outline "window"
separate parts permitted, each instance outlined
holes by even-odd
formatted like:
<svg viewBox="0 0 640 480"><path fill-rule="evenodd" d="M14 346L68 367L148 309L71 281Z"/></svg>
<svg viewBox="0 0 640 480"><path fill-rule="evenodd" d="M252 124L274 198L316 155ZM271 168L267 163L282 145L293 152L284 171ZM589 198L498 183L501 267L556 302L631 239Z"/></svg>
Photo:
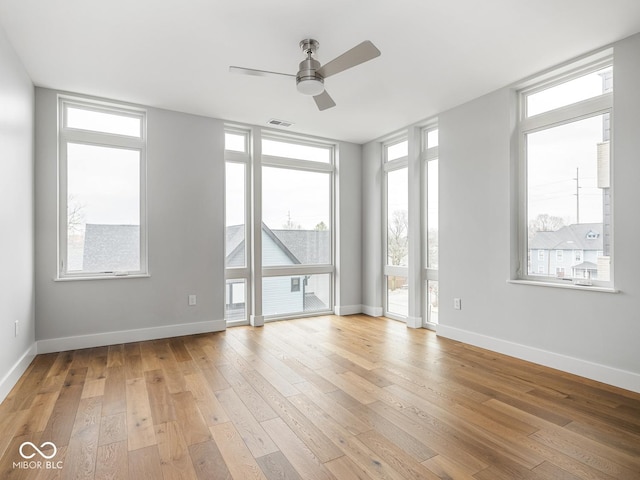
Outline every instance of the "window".
<svg viewBox="0 0 640 480"><path fill-rule="evenodd" d="M423 219L424 223L423 236L426 240L423 256L425 262L423 275L426 280L423 287L425 291L425 308L424 317L426 326L435 327L438 323L438 313L439 309L438 298L439 287L438 278L439 251L438 247L439 231L439 192L438 188L439 176L439 161L438 156L439 132L436 126L432 125L422 130L422 146L421 159L423 167L423 185L425 205Z"/></svg>
<svg viewBox="0 0 640 480"><path fill-rule="evenodd" d="M59 96L59 193L59 263L58 278L75 278L143 275L147 274L146 235L146 118L144 110Z"/></svg>
<svg viewBox="0 0 640 480"><path fill-rule="evenodd" d="M296 315L331 311L332 307L334 272L333 260L334 224L333 216L334 202L334 146L302 139L267 135L262 137L261 183L262 239L261 257L262 263L262 312L265 317L272 319Z"/></svg>
<svg viewBox="0 0 640 480"><path fill-rule="evenodd" d="M384 211L386 227L385 243L386 247L386 260L384 270L386 282L386 291L385 314L391 318L404 320L408 315L409 292L407 283L408 279L409 230L408 215L408 143L407 138L390 142L384 146L385 194L385 207Z"/></svg>
<svg viewBox="0 0 640 480"><path fill-rule="evenodd" d="M545 257L544 252L544 250L538 250L538 259L539 261L543 261Z"/></svg>
<svg viewBox="0 0 640 480"><path fill-rule="evenodd" d="M574 262L578 263L582 262L582 251L578 250L575 250L574 253Z"/></svg>
<svg viewBox="0 0 640 480"><path fill-rule="evenodd" d="M528 252L538 249L539 260L543 260L542 251L556 246L556 262L564 262L563 250L557 248L560 244L580 253L574 254L574 260L578 262L584 258L598 266L593 285L610 286L613 225L611 211L612 190L610 176L612 158L609 143L612 135L613 73L611 58L606 57L520 90L520 135L522 147L521 206L520 236L522 240L519 263L525 266ZM570 280L572 274L559 267L555 272L542 270L531 265L519 275L526 279L551 281L555 279Z"/></svg>
<svg viewBox="0 0 640 480"><path fill-rule="evenodd" d="M249 210L249 177L251 157L248 150L249 140L249 131L227 127L225 131L225 268L225 274L227 287L225 309L225 319L228 325L245 323L248 321L249 309L247 302L250 285L250 236L247 230Z"/></svg>

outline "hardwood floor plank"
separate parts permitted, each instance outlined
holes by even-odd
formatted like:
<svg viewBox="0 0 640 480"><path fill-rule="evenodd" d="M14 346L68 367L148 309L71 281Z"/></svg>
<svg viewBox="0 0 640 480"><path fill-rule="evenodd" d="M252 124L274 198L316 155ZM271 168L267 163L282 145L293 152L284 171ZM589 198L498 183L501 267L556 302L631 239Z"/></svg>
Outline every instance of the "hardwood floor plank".
<svg viewBox="0 0 640 480"><path fill-rule="evenodd" d="M129 443L128 460L129 480L161 480L163 476L157 445L152 445L131 451Z"/></svg>
<svg viewBox="0 0 640 480"><path fill-rule="evenodd" d="M302 478L306 480L332 480L336 478L323 466L321 461L300 439L287 425L281 418L276 418L266 421L261 424L276 442L279 448Z"/></svg>
<svg viewBox="0 0 640 480"><path fill-rule="evenodd" d="M238 480L268 480L264 474L234 426L232 422L211 426L210 430L229 470L233 479Z"/></svg>
<svg viewBox="0 0 640 480"><path fill-rule="evenodd" d="M126 412L105 416L103 410L103 415L101 419L98 445L100 446L116 442L126 441L128 433L126 417Z"/></svg>
<svg viewBox="0 0 640 480"><path fill-rule="evenodd" d="M95 480L129 480L128 456L127 441L122 441L102 445L98 446L96 463Z"/></svg>
<svg viewBox="0 0 640 480"><path fill-rule="evenodd" d="M236 429L252 454L256 458L277 451L277 448L273 441L259 423L242 402L233 389L230 388L216 392L216 396L226 411L228 416L232 421Z"/></svg>
<svg viewBox="0 0 640 480"><path fill-rule="evenodd" d="M92 480L95 475L95 471L102 404L102 397L91 397L80 401L77 412L70 440L66 450L64 470L61 479L78 480Z"/></svg>
<svg viewBox="0 0 640 480"><path fill-rule="evenodd" d="M156 425L176 420L175 408L165 381L164 372L160 369L156 369L149 371L145 371L146 390L147 390L153 422Z"/></svg>
<svg viewBox="0 0 640 480"><path fill-rule="evenodd" d="M191 392L187 391L178 393L172 395L173 402L175 406L177 420L185 440L185 442L188 446L207 441L211 439L211 434L205 421L197 406L194 398Z"/></svg>
<svg viewBox="0 0 640 480"><path fill-rule="evenodd" d="M219 449L214 440L209 441L189 446L189 451L194 469L198 480L230 480L232 477Z"/></svg>
<svg viewBox="0 0 640 480"><path fill-rule="evenodd" d="M79 369L74 368L70 369L62 387L43 433L43 437L52 442L58 447L64 446L68 445L79 403L80 403L84 380L87 370L87 366Z"/></svg>
<svg viewBox="0 0 640 480"><path fill-rule="evenodd" d="M146 385L144 378L137 378L126 381L127 426L128 450L132 451L156 445L156 439ZM138 458L134 455L134 467L138 462ZM152 450L157 454L157 448ZM132 457L130 455L130 467Z"/></svg>
<svg viewBox="0 0 640 480"><path fill-rule="evenodd" d="M266 477L270 480L303 480L295 469L281 452L279 451L257 458L256 460Z"/></svg>
<svg viewBox="0 0 640 480"><path fill-rule="evenodd" d="M125 367L108 367L106 370L106 377L104 386L103 415L112 415L125 412L126 408L126 378Z"/></svg>
<svg viewBox="0 0 640 480"><path fill-rule="evenodd" d="M360 480L372 480L372 477L361 467L354 462L346 455L325 463L324 466L339 480L345 479Z"/></svg>
<svg viewBox="0 0 640 480"><path fill-rule="evenodd" d="M182 433L182 429L175 420L164 424L155 425L155 433L157 441L157 446L164 480L187 480L194 479L196 476L186 442Z"/></svg>
<svg viewBox="0 0 640 480"><path fill-rule="evenodd" d="M206 422L207 426L211 426L230 421L225 410L218 400L213 391L210 390L208 383L198 371L196 373L185 376L187 388L195 398L197 405Z"/></svg>

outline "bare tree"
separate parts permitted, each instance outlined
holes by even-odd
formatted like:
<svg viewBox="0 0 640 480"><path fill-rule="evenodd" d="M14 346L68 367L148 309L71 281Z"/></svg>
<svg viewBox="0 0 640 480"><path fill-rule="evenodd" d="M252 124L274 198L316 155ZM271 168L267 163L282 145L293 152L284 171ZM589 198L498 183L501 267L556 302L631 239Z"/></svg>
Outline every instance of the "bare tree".
<svg viewBox="0 0 640 480"><path fill-rule="evenodd" d="M81 226L85 224L85 215L84 213L85 205L77 200L73 195L69 195L67 203L67 216L68 234L76 234L80 233L82 229Z"/></svg>
<svg viewBox="0 0 640 480"><path fill-rule="evenodd" d="M393 212L393 213L388 226L388 233L387 242L388 254L390 265L400 265L402 261L408 254L408 218L407 211L403 210L398 210Z"/></svg>
<svg viewBox="0 0 640 480"><path fill-rule="evenodd" d="M542 232L555 231L561 228L565 225L564 220L560 217L554 216L547 214L539 214L537 217L529 222L528 231L530 240L536 232Z"/></svg>
<svg viewBox="0 0 640 480"><path fill-rule="evenodd" d="M324 231L328 230L328 228L324 221L320 221L315 227L314 230L319 231Z"/></svg>

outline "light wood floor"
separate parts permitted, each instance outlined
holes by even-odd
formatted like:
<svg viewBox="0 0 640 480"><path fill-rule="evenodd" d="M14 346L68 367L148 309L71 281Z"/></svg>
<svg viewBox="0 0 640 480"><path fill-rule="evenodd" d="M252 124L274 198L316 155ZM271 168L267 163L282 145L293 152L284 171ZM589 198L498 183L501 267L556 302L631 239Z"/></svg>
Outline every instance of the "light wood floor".
<svg viewBox="0 0 640 480"><path fill-rule="evenodd" d="M219 333L121 345L38 356L0 407L0 478L132 479L305 479L508 479L640 479L640 395L636 394L437 337L431 331L407 329L402 323L362 316L329 316L268 324L264 328L238 327ZM58 448L50 462L59 469L17 468L20 446L27 441L37 446L50 441ZM46 462L29 444L22 453ZM48 457L54 453L51 445L41 449Z"/></svg>

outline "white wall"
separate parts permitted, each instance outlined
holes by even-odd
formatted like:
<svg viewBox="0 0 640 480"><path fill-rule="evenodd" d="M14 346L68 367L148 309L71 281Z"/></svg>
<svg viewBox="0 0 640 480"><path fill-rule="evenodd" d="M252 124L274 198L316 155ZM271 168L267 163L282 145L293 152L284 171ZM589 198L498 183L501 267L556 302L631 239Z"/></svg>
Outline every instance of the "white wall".
<svg viewBox="0 0 640 480"><path fill-rule="evenodd" d="M39 352L160 337L194 332L224 329L224 144L223 123L218 120L152 108L147 109L148 148L147 153L147 179L148 245L150 278L108 279L81 281L55 281L57 262L56 204L57 200L56 169L57 104L56 91L36 88L36 103L36 330ZM197 294L197 306L188 306L188 294Z"/></svg>
<svg viewBox="0 0 640 480"><path fill-rule="evenodd" d="M336 260L337 282L335 308L336 313L345 315L362 312L362 293L362 258L361 254L362 242L361 216L362 212L362 187L361 183L362 163L362 146L340 141L338 148L336 194L337 206L336 210L337 226Z"/></svg>
<svg viewBox="0 0 640 480"><path fill-rule="evenodd" d="M32 347L34 343L34 270L33 253L34 245L33 132L34 88L20 61L0 28L0 223L2 230L0 234L0 250L3 254L3 273L0 277L0 402L4 399L17 379L28 365L35 351ZM19 321L19 336L14 336L14 321Z"/></svg>
<svg viewBox="0 0 640 480"><path fill-rule="evenodd" d="M362 295L363 313L374 316L381 316L383 312L382 290L383 286L382 269L382 175L382 144L378 142L371 142L363 146L362 187L362 234L363 238L362 251Z"/></svg>
<svg viewBox="0 0 640 480"><path fill-rule="evenodd" d="M638 251L640 232L637 209L639 203L640 101L640 34L614 45L614 116L613 153L615 287L621 291L617 294L583 291L506 283L513 265L510 259L515 239L512 219L516 218L517 196L513 186L517 164L511 153L516 137L511 138L515 92L506 88L441 114L439 118L440 138L440 326L438 334L462 340L634 390L640 391L640 262ZM462 311L452 309L454 296L462 299Z"/></svg>

